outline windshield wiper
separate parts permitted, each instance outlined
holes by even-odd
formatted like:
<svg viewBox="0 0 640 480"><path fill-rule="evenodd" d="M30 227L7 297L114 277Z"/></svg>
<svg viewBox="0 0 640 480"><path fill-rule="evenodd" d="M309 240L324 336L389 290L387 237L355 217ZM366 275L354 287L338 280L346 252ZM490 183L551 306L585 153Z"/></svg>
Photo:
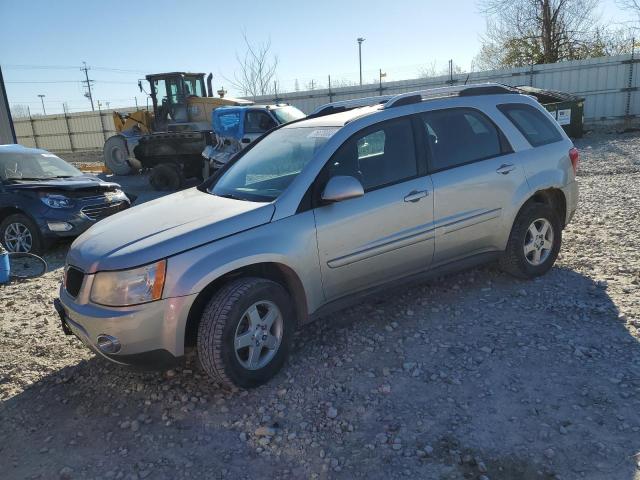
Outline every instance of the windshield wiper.
<svg viewBox="0 0 640 480"><path fill-rule="evenodd" d="M26 180L24 181L44 180L51 180L56 178L54 177L19 177L21 178L15 177L10 177L6 179L8 180L6 181L21 181Z"/></svg>
<svg viewBox="0 0 640 480"><path fill-rule="evenodd" d="M232 194L215 194L216 196L220 196L220 197L232 199L237 200L246 200L246 199L236 195Z"/></svg>

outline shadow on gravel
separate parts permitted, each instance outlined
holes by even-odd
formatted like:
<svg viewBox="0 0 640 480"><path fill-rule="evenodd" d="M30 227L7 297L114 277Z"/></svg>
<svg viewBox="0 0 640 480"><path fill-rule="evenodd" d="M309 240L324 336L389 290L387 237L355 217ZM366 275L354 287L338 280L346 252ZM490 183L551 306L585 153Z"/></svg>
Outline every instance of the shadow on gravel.
<svg viewBox="0 0 640 480"><path fill-rule="evenodd" d="M69 478L208 478L212 477L301 478L317 472L320 478L479 478L483 473L492 480L573 478L634 480L636 473L634 456L640 449L640 422L637 399L640 388L640 345L617 317L617 310L603 285L569 269L555 268L543 278L522 283L486 267L392 292L315 323L298 335L290 363L270 384L248 392L227 392L211 384L192 358L170 374L135 372L95 358L53 372L0 405L0 462L7 478L54 477L65 467L71 468ZM275 427L274 437L255 436L255 429L262 425ZM339 411L336 419L325 415L329 403Z"/></svg>

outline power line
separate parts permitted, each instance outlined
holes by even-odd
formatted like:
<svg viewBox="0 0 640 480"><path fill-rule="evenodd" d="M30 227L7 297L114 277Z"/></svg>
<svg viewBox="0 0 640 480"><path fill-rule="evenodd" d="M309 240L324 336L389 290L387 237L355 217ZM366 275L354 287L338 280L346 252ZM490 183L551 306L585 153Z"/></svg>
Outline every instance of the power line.
<svg viewBox="0 0 640 480"><path fill-rule="evenodd" d="M81 83L81 81L75 80L62 80L40 81L27 81L20 80L16 81L7 81L4 83L11 84L47 84L68 83Z"/></svg>
<svg viewBox="0 0 640 480"><path fill-rule="evenodd" d="M15 81L8 81L4 83L17 84L43 84L72 83L86 83L86 80L60 80L40 81L19 80ZM92 78L91 83L118 84L122 84L131 85L132 82L123 81L105 80L93 80Z"/></svg>
<svg viewBox="0 0 640 480"><path fill-rule="evenodd" d="M78 68L77 66L65 65L39 65L17 64L7 64L2 67L9 69L36 70L74 70ZM147 72L138 70L118 68L114 67L92 66L91 69L99 71L105 71L117 73L125 73L146 74Z"/></svg>

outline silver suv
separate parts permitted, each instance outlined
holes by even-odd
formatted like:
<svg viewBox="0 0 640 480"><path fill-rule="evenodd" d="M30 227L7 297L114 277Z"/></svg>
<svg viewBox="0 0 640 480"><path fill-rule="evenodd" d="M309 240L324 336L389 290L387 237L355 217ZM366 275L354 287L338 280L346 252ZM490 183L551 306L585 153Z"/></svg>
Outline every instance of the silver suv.
<svg viewBox="0 0 640 480"><path fill-rule="evenodd" d="M560 250L562 230L576 210L578 151L550 115L533 98L498 84L479 84L327 105L311 117L281 126L246 148L202 185L136 207L102 221L78 238L70 249L57 307L65 332L76 335L95 352L118 363L164 367L183 356L186 347L196 345L202 366L212 378L230 386L254 387L269 380L285 362L294 330L319 317L398 282L416 280L496 260L506 272L526 280L549 271Z"/></svg>

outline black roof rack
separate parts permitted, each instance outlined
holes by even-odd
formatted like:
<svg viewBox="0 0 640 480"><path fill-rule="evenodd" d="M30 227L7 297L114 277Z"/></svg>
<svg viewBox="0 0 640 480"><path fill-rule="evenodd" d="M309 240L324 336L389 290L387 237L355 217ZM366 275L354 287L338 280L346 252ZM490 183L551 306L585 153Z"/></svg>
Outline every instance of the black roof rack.
<svg viewBox="0 0 640 480"><path fill-rule="evenodd" d="M428 99L438 98L450 96L470 96L500 94L506 94L521 93L516 89L505 85L494 83L487 83L483 84L475 84L445 87L436 88L418 91L403 93L394 97L387 102L384 107L386 109L406 105L418 103Z"/></svg>

